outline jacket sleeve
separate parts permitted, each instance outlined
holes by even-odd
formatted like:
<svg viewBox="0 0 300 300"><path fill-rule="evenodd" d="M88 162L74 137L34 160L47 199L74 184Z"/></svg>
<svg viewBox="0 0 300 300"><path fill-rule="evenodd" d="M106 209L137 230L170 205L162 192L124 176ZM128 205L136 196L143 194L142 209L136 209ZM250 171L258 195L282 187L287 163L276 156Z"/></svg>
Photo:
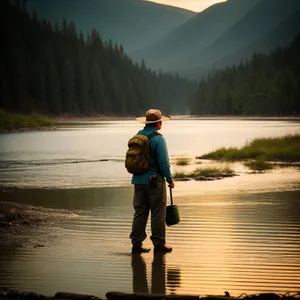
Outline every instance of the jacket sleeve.
<svg viewBox="0 0 300 300"><path fill-rule="evenodd" d="M163 136L158 136L157 140L156 150L156 154L158 166L162 176L166 178L167 182L170 183L173 181L172 175L170 169L170 165L168 152L166 142Z"/></svg>

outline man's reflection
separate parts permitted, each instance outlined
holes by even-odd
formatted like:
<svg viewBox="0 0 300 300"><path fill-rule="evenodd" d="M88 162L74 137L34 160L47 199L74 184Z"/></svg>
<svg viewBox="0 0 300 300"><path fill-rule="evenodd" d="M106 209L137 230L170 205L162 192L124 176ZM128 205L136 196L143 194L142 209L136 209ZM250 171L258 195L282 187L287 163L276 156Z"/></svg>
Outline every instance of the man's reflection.
<svg viewBox="0 0 300 300"><path fill-rule="evenodd" d="M154 255L152 265L152 289L151 287L152 294L165 294L166 292L166 287L165 283L166 279L166 274L165 253L154 253Z"/></svg>
<svg viewBox="0 0 300 300"><path fill-rule="evenodd" d="M154 253L153 256L152 266L151 289L151 294L166 294L166 277L167 279L167 285L170 289L172 294L174 294L176 290L180 285L180 269L176 268L172 268L169 270L167 270L167 277L166 274L166 253ZM141 253L132 253L132 260L131 262L133 274L133 293L149 293L147 278L146 265L145 261Z"/></svg>
<svg viewBox="0 0 300 300"><path fill-rule="evenodd" d="M133 277L133 292L136 293L149 293L148 288L147 278L146 269L146 264L140 253L132 253L132 258L131 262Z"/></svg>

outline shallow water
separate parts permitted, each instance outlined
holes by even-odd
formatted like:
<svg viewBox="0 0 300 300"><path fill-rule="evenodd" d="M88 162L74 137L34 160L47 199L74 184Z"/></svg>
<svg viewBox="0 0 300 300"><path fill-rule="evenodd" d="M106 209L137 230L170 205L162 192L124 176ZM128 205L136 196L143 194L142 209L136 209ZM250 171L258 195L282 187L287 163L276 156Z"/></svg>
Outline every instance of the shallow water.
<svg viewBox="0 0 300 300"><path fill-rule="evenodd" d="M300 278L300 200L300 191L235 195L220 195L176 197L175 200L180 209L181 223L167 230L167 240L174 248L174 252L164 255L155 255L151 253L131 256L129 238L132 215L132 188L117 188L85 189L73 190L39 190L31 191L19 189L9 193L10 197L0 196L6 200L19 199L23 202L48 207L65 208L79 214L78 218L64 221L60 225L62 235L59 239L46 243L44 248L31 248L7 249L3 251L0 260L0 285L27 290L31 290L51 295L58 291L68 291L93 294L104 297L106 292L114 290L126 292L158 292L205 295L210 294L222 294L226 290L235 296L245 293L270 292L280 293L299 290ZM145 244L151 246L148 238Z"/></svg>
<svg viewBox="0 0 300 300"><path fill-rule="evenodd" d="M0 135L1 186L0 200L24 203L52 208L65 208L79 216L59 223L60 236L56 240L45 241L45 247L39 248L0 249L0 285L52 295L58 291L66 291L93 294L103 297L107 291L195 294L202 296L209 294L223 294L227 290L234 296L264 292L284 293L288 291L300 291L300 173L295 169L278 169L269 174L248 175L242 172L240 176L211 182L177 182L173 193L175 202L180 208L181 224L167 229L167 242L174 247L173 253L154 256L153 252L131 256L129 236L133 212L132 205L132 188L129 184L130 176L124 171L123 142L138 129L135 123L127 122L101 123L91 127L70 128L56 132L43 132L7 135ZM299 132L299 123L285 122L211 121L175 121L169 123L163 130L169 145L171 157L199 155L220 146L241 146L245 141L258 136L275 136ZM144 244L151 247L149 236ZM105 163L100 159L109 159ZM150 235L149 226L146 232Z"/></svg>
<svg viewBox="0 0 300 300"><path fill-rule="evenodd" d="M4 134L0 134L0 186L63 188L111 186L126 186L131 178L124 167L124 161L128 139L136 133L141 127L136 121L111 121L109 122L95 122L91 125L67 127L57 131ZM171 159L178 156L193 157L201 155L220 147L237 146L242 146L245 142L257 137L269 137L300 133L300 122L274 121L206 120L176 120L163 123L162 133L166 138Z"/></svg>

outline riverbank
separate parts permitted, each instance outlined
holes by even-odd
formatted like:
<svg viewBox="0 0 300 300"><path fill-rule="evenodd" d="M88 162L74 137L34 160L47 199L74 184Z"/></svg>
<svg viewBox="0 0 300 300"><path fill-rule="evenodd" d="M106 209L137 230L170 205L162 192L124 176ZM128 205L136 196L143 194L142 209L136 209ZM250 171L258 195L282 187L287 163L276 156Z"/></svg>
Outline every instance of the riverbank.
<svg viewBox="0 0 300 300"><path fill-rule="evenodd" d="M138 116L99 115L83 116L61 115L56 116L48 115L40 115L36 114L26 115L6 113L0 109L0 133L28 132L29 131L40 131L57 130L60 126L73 125L91 125L95 122L108 121L127 121L134 120ZM231 115L225 116L205 115L201 116L195 115L172 115L172 120L222 120L226 121L231 120L260 121L300 121L300 116L239 116Z"/></svg>
<svg viewBox="0 0 300 300"><path fill-rule="evenodd" d="M150 300L195 300L199 299L210 300L233 300L237 299L244 300L278 300L285 299L294 300L299 299L300 293L287 293L283 295L279 294L271 293L264 293L248 295L243 293L240 297L231 297L229 292L225 290L224 295L211 295L203 297L196 295L180 295L174 294L170 295L148 294L114 292L110 292L106 293L106 300L135 300L139 299ZM65 292L59 292L52 296L47 296L41 295L37 293L31 292L23 292L16 290L11 290L7 288L0 288L0 300L10 300L21 299L25 300L36 299L52 300L50 299L71 300L99 300L104 299L93 295L85 294L81 294Z"/></svg>
<svg viewBox="0 0 300 300"><path fill-rule="evenodd" d="M11 133L27 132L34 131L53 131L58 129L58 127L56 126L45 126L47 127L41 126L37 126L39 127L28 127L20 128L6 129L0 129L0 134Z"/></svg>
<svg viewBox="0 0 300 300"><path fill-rule="evenodd" d="M19 114L8 113L0 109L0 133L8 133L19 132L34 131L49 130L53 130L57 129L56 122L44 116L36 114L27 115Z"/></svg>
<svg viewBox="0 0 300 300"><path fill-rule="evenodd" d="M215 151L196 157L199 159L211 159L229 161L243 161L247 160L285 162L300 162L300 134L295 134L293 135L287 135L282 137L272 138L258 138L246 143L243 147L239 148L235 147L225 148L220 148Z"/></svg>
<svg viewBox="0 0 300 300"><path fill-rule="evenodd" d="M75 215L63 209L51 209L23 204L0 201L0 247L44 247L47 243L51 243L53 239L59 236L58 228L57 225L60 220L74 217ZM10 193L9 189L5 192Z"/></svg>

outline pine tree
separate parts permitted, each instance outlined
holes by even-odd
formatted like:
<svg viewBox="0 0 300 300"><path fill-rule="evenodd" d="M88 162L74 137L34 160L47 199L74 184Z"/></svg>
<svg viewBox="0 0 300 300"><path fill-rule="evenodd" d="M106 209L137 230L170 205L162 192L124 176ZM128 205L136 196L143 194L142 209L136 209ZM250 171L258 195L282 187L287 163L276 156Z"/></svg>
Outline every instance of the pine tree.
<svg viewBox="0 0 300 300"><path fill-rule="evenodd" d="M62 96L63 112L67 113L78 114L78 106L76 101L75 88L75 73L72 64L68 58L66 58L62 68L61 85Z"/></svg>

